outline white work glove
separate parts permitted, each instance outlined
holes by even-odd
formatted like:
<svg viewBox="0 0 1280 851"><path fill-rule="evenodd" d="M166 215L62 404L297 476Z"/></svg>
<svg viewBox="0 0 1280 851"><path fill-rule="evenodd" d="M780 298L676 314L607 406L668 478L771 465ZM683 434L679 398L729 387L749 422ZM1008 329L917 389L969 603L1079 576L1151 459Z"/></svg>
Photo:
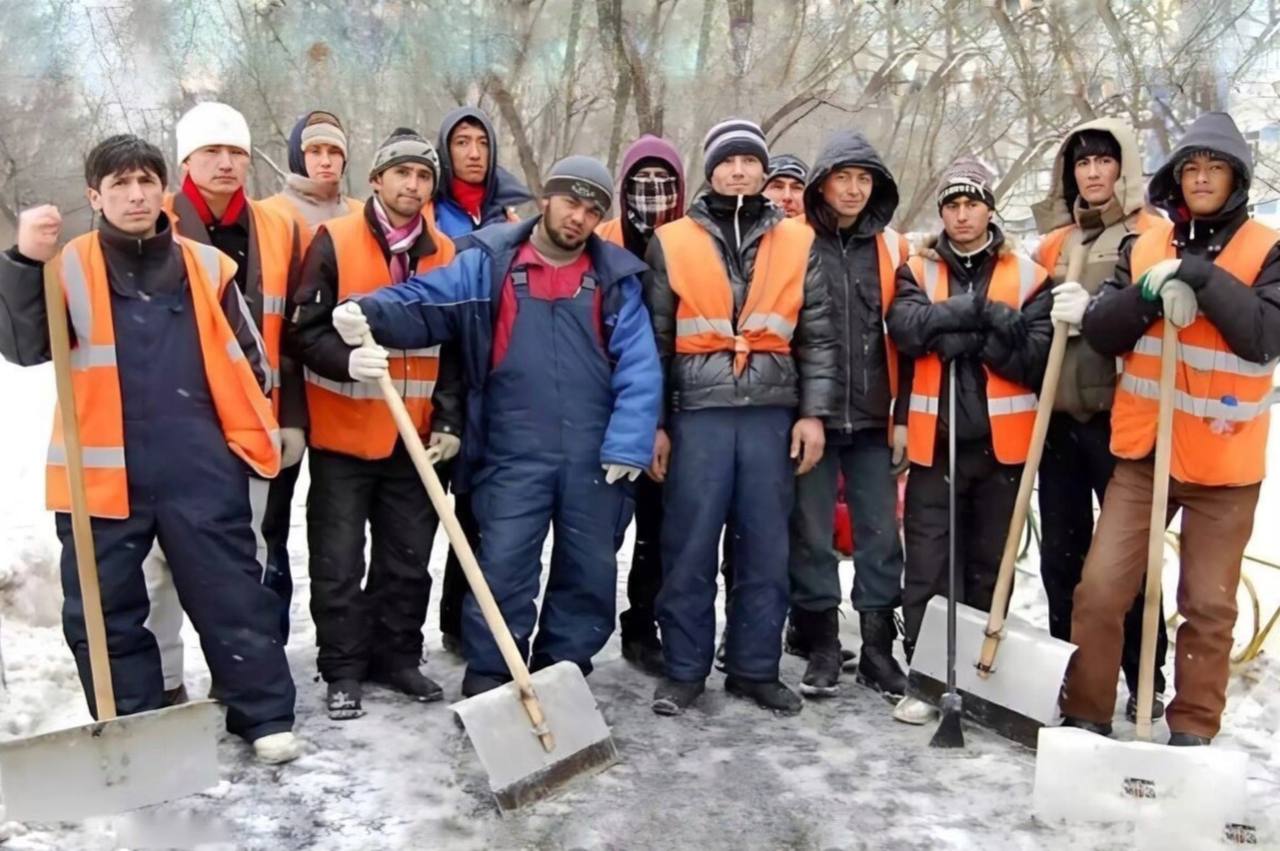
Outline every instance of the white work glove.
<svg viewBox="0 0 1280 851"><path fill-rule="evenodd" d="M623 464L605 464L601 466L606 471L606 484L612 484L624 478L630 481L634 482L643 471L641 468Z"/></svg>
<svg viewBox="0 0 1280 851"><path fill-rule="evenodd" d="M1154 301L1168 281L1174 278L1180 268L1181 260L1177 258L1167 258L1153 265L1139 280L1142 290L1142 297L1149 301Z"/></svg>
<svg viewBox="0 0 1280 851"><path fill-rule="evenodd" d="M896 425L893 427L892 438L891 475L895 477L899 475L909 467L909 459L907 454L908 442L908 425Z"/></svg>
<svg viewBox="0 0 1280 851"><path fill-rule="evenodd" d="M334 308L332 315L332 323L345 343L354 346L361 345L365 336L371 331L367 320L358 304L351 301L346 301Z"/></svg>
<svg viewBox="0 0 1280 851"><path fill-rule="evenodd" d="M282 454L282 468L292 467L301 461L306 445L305 433L303 429L292 427L282 427L280 431Z"/></svg>
<svg viewBox="0 0 1280 851"><path fill-rule="evenodd" d="M388 353L386 349L376 345L358 347L352 351L349 358L348 372L354 381L377 381L388 374Z"/></svg>
<svg viewBox="0 0 1280 851"><path fill-rule="evenodd" d="M461 439L453 434L445 432L432 432L429 437L428 446L436 451L440 462L448 461L458 455L461 445Z"/></svg>
<svg viewBox="0 0 1280 851"><path fill-rule="evenodd" d="M1171 278L1164 283L1160 292L1164 316L1176 327L1180 329L1186 327L1195 321L1198 310L1198 302L1194 291L1184 282L1175 278Z"/></svg>
<svg viewBox="0 0 1280 851"><path fill-rule="evenodd" d="M1053 299L1051 313L1051 318L1054 323L1061 322L1065 323L1073 336L1078 334L1090 297L1089 293L1077 282L1067 281L1053 288L1052 293Z"/></svg>

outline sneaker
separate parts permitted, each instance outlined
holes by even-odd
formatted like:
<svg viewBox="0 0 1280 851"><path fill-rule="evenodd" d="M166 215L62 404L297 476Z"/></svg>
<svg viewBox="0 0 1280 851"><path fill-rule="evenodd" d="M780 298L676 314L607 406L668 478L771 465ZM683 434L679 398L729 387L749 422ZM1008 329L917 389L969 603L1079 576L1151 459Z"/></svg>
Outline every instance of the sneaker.
<svg viewBox="0 0 1280 851"><path fill-rule="evenodd" d="M665 676L665 665L661 641L656 636L640 638L622 638L622 657L648 675L659 677Z"/></svg>
<svg viewBox="0 0 1280 851"><path fill-rule="evenodd" d="M1061 727L1082 729L1104 737L1110 737L1112 734L1112 725L1110 722L1102 723L1094 722L1084 719L1068 716L1064 716Z"/></svg>
<svg viewBox="0 0 1280 851"><path fill-rule="evenodd" d="M705 690L705 681L694 681L690 682L678 681L666 678L656 687L651 704L653 713L664 716L678 716L688 709Z"/></svg>
<svg viewBox="0 0 1280 851"><path fill-rule="evenodd" d="M895 720L904 723L918 726L926 724L938 717L938 710L926 702L910 696L904 696L895 706L892 715Z"/></svg>
<svg viewBox="0 0 1280 851"><path fill-rule="evenodd" d="M370 678L373 682L386 686L416 699L421 702L433 702L443 699L443 689L438 683L423 674L415 665L390 672L375 672Z"/></svg>
<svg viewBox="0 0 1280 851"><path fill-rule="evenodd" d="M1137 697L1136 693L1130 693L1126 706L1125 715L1126 719L1132 723L1137 723ZM1163 717L1165 713L1165 705L1161 696L1157 694L1153 699L1152 715L1151 716L1152 720L1157 720Z"/></svg>
<svg viewBox="0 0 1280 851"><path fill-rule="evenodd" d="M362 707L362 686L359 680L352 679L340 679L329 683L327 689L327 707L330 720L351 720L363 716L365 712Z"/></svg>
<svg viewBox="0 0 1280 851"><path fill-rule="evenodd" d="M725 679L725 691L734 696L751 700L762 708L769 710L780 716L791 716L801 713L804 704L799 696L780 681L762 682L743 680L730 676Z"/></svg>
<svg viewBox="0 0 1280 851"><path fill-rule="evenodd" d="M1168 741L1168 745L1176 747L1194 747L1209 746L1211 743L1211 738L1189 733L1173 731Z"/></svg>
<svg viewBox="0 0 1280 851"><path fill-rule="evenodd" d="M784 651L788 654L807 660L809 656L809 648L804 642L797 629L793 618L789 617L787 627L784 634ZM842 665L842 669L847 671L853 670L857 659L856 653L842 647L840 652Z"/></svg>
<svg viewBox="0 0 1280 851"><path fill-rule="evenodd" d="M270 765L276 765L290 762L299 758L302 753L302 743L293 732L285 731L264 736L257 739L252 742L255 754L259 762Z"/></svg>

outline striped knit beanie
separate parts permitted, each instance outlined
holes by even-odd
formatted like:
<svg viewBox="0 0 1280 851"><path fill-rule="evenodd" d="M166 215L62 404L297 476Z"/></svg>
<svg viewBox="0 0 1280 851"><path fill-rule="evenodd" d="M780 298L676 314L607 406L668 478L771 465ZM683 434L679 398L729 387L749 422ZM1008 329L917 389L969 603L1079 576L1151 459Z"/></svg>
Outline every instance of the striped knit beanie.
<svg viewBox="0 0 1280 851"><path fill-rule="evenodd" d="M766 137L757 123L744 119L728 119L717 124L710 129L704 139L704 173L708 181L717 166L726 159L735 155L746 155L756 157L766 169L769 162L769 156Z"/></svg>
<svg viewBox="0 0 1280 851"><path fill-rule="evenodd" d="M951 199L958 196L965 196L983 203L991 209L995 209L995 199L993 191L994 175L982 162L971 156L961 156L949 165L942 174L937 193L937 202L939 210Z"/></svg>
<svg viewBox="0 0 1280 851"><path fill-rule="evenodd" d="M791 178L802 184L808 183L809 166L799 157L793 154L780 154L771 158L768 165L766 176L766 184L776 178L785 177Z"/></svg>

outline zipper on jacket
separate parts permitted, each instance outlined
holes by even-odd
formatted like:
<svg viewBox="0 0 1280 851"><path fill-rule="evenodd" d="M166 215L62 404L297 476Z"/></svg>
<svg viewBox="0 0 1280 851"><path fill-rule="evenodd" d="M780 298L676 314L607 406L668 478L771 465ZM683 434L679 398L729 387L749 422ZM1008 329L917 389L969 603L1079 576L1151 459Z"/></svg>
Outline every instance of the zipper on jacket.
<svg viewBox="0 0 1280 851"><path fill-rule="evenodd" d="M852 374L852 332L849 321L851 298L847 261L847 247L837 229L837 237L840 241L842 256L841 268L845 294L845 315L844 319L845 345L846 356L848 360L846 371L847 377L845 389L844 424L844 431L852 434L852 393L851 384L853 379Z"/></svg>

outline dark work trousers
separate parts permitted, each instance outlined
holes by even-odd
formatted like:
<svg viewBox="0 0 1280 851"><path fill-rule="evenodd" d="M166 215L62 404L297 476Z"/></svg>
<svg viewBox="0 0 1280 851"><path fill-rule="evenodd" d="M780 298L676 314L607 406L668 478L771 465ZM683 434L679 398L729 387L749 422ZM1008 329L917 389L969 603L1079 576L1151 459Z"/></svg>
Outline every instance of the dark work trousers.
<svg viewBox="0 0 1280 851"><path fill-rule="evenodd" d="M734 407L678 412L671 419L672 456L665 492L662 544L664 575L657 607L668 677L678 681L701 681L710 673L715 649L715 606L719 543L725 526L733 543L734 584L728 600L726 671L746 681L777 681L782 629L788 604L787 554L787 521L792 507L795 475L789 452L794 410L781 407Z"/></svg>
<svg viewBox="0 0 1280 851"><path fill-rule="evenodd" d="M627 581L628 608L619 618L623 642L640 641L652 643L657 640L656 602L662 583L661 544L663 485L651 479L643 474L635 484L635 520L636 530L631 563Z"/></svg>
<svg viewBox="0 0 1280 851"><path fill-rule="evenodd" d="M290 467L282 468L278 476L270 482L261 531L267 548L267 566L264 583L280 597L280 622L283 642L287 643L290 625L290 608L293 586L288 549L288 537L290 529L292 504L301 468L301 462Z"/></svg>
<svg viewBox="0 0 1280 851"><path fill-rule="evenodd" d="M1022 469L1021 465L1005 465L998 462L988 440L958 444L956 471L957 574L957 601L985 612L989 610ZM947 595L949 567L949 472L947 438L939 429L933 466L911 465L906 487L904 524L905 564L903 601L904 647L913 651L929 600L936 595Z"/></svg>
<svg viewBox="0 0 1280 851"><path fill-rule="evenodd" d="M450 546L443 577L439 613L439 626L442 634L460 638L462 629L462 616L463 606L469 587L456 552ZM454 492L454 512L474 554L479 552L479 529L472 507L470 492Z"/></svg>
<svg viewBox="0 0 1280 851"><path fill-rule="evenodd" d="M307 505L308 539L310 552L311 610L316 627L319 672L327 683L342 679L366 679L371 674L418 666L422 658L424 625L431 584L428 566L438 519L403 443L398 440L389 458L368 460L326 450L310 449L311 482ZM367 579L365 558L366 524L372 539Z"/></svg>
<svg viewBox="0 0 1280 851"><path fill-rule="evenodd" d="M550 299L534 296L524 281L513 284L518 306L507 354L487 377L485 407L488 420L484 464L475 479L472 503L481 532L480 564L513 637L535 670L563 661L576 663L586 674L592 670L591 658L606 644L615 626L617 590L617 540L633 516L633 482L606 483L599 457L615 402L610 365L596 331L595 283L586 277L573 297ZM473 594L466 595L462 636L469 673L505 679L508 669ZM540 612L537 607L543 544L549 529L555 530L549 574Z"/></svg>
<svg viewBox="0 0 1280 851"><path fill-rule="evenodd" d="M818 612L839 607L841 595L837 555L833 545L838 472L844 471L847 499L854 526L854 581L851 600L856 611L892 611L900 605L904 554L897 524L897 482L891 473L892 463L885 428L861 429L845 439L830 435L822 458L814 469L796 480L796 503L791 516L790 582L792 607Z"/></svg>
<svg viewBox="0 0 1280 851"><path fill-rule="evenodd" d="M1117 462L1110 450L1110 413L1102 411L1083 423L1064 413L1055 413L1051 420L1039 473L1038 498L1041 534L1040 557L1041 574L1048 600L1050 634L1062 640L1070 640L1074 592L1081 579L1084 562L1093 538L1094 524L1093 499L1095 493L1100 505ZM1125 617L1122 668L1130 693L1136 693L1140 657L1144 595L1140 592L1136 601ZM1157 633L1155 692L1163 693L1165 686L1164 667L1168 645L1167 631L1161 628ZM1160 623L1165 623L1162 606Z"/></svg>
<svg viewBox="0 0 1280 851"><path fill-rule="evenodd" d="M215 692L227 708L226 729L249 740L293 728L295 691L278 628L278 597L263 585L251 515L248 467L229 450L209 390L189 291L134 299L111 294L114 326L128 331L117 336L116 353L120 384L130 513L127 519L91 519L117 712L123 716L164 706L162 669L156 639L146 625L151 607L141 564L157 540L168 559L178 599L200 637ZM69 514L58 513L55 525L62 544L63 625L92 714L96 715L82 601Z"/></svg>

